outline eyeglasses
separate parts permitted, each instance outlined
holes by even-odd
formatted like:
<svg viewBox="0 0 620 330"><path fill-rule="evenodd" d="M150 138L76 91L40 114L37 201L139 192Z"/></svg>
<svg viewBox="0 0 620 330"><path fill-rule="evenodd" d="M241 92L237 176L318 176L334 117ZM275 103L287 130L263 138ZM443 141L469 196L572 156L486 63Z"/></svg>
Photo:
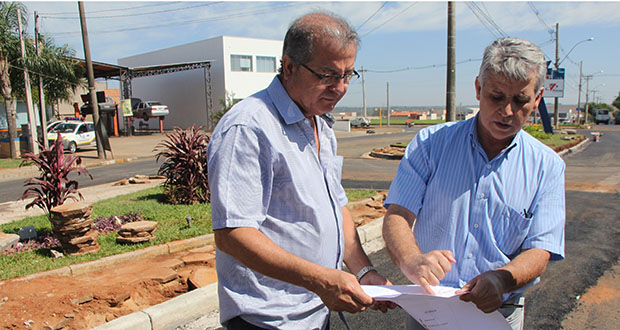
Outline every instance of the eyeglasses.
<svg viewBox="0 0 620 330"><path fill-rule="evenodd" d="M329 74L321 74L316 72L306 65L304 64L299 64L308 70L316 76L320 80L319 83L328 86L338 84L339 80L343 79L344 83L348 83L352 80L359 78L359 74L354 70L350 73L346 73L341 75Z"/></svg>

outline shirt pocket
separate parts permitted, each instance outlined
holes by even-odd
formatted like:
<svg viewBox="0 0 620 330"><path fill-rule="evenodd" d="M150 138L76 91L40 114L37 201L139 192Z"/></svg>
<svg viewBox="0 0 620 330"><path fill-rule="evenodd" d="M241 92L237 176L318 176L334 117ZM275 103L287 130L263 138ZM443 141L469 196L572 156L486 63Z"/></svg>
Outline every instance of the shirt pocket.
<svg viewBox="0 0 620 330"><path fill-rule="evenodd" d="M506 206L502 214L500 221L493 226L493 232L499 248L505 255L510 257L517 253L528 234L531 224L531 219L525 217L511 207Z"/></svg>

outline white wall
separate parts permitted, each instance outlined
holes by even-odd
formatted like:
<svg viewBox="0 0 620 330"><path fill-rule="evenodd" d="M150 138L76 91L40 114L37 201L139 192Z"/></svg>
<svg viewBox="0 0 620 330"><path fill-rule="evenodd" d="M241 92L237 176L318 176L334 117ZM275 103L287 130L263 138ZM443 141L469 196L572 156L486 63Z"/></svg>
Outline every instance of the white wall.
<svg viewBox="0 0 620 330"><path fill-rule="evenodd" d="M230 55L252 55L253 68L256 72L256 56L276 56L276 69L277 71L282 51L282 41L274 40L221 36L214 38L124 58L118 60L119 65L132 68L144 66L201 61L211 61L212 112L216 112L222 110L218 99L225 99L226 91L234 93L235 99L244 98L266 87L277 73L237 72L230 72ZM157 100L169 106L170 114L164 120L164 129L170 129L175 126L186 128L193 124L207 126L207 102L205 93L204 70L200 69L140 78L135 78L132 82L133 97L145 100ZM152 119L148 122L152 128L158 127L157 119Z"/></svg>

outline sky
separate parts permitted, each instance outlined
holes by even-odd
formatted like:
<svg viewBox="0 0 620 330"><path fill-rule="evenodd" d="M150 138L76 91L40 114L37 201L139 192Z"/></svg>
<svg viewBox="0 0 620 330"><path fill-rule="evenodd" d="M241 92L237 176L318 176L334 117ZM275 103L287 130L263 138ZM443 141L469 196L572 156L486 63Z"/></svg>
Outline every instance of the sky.
<svg viewBox="0 0 620 330"><path fill-rule="evenodd" d="M446 97L447 17L447 2L430 1L410 2L345 1L295 2L222 1L218 2L183 1L167 2L85 1L85 6L92 60L116 64L118 59L223 35L282 40L290 23L299 16L316 9L331 11L347 19L358 32L362 42L356 60L356 68L365 70L366 105L370 107L387 107L389 83L389 103L392 108L400 106L444 106ZM474 85L484 48L498 37L509 36L525 38L540 46L549 61L556 58L555 29L559 23L559 57L566 72L564 97L559 99L560 104L577 104L581 61L583 75L590 75L588 99L610 104L620 93L620 2L558 2L487 2L468 2L456 1L455 5L456 37L456 106L477 105ZM69 45L80 59L84 56L77 2L61 1L33 2L27 1L29 34L34 34L34 10L39 12L40 32L54 39L57 45ZM349 86L349 90L338 106L362 107L363 102L362 80L358 79ZM581 104L585 102L586 79L582 79ZM552 104L553 98L546 98L547 104ZM583 41L593 37L594 41Z"/></svg>

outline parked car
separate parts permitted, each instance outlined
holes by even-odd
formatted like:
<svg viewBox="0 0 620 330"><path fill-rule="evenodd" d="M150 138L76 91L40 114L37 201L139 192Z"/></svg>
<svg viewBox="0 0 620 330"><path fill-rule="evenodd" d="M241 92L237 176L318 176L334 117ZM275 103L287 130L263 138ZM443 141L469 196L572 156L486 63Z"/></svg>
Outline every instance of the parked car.
<svg viewBox="0 0 620 330"><path fill-rule="evenodd" d="M114 102L112 98L108 97L105 97L105 102L101 103L98 103L99 113L107 113L105 112L113 113L116 111L117 107L116 103ZM90 103L84 103L80 108L80 115L85 116L93 113L92 106L91 108Z"/></svg>
<svg viewBox="0 0 620 330"><path fill-rule="evenodd" d="M610 110L606 109L596 109L595 112L595 123L598 124L603 123L607 124L611 124Z"/></svg>
<svg viewBox="0 0 620 330"><path fill-rule="evenodd" d="M619 115L615 117L614 120L615 125L620 125L620 115Z"/></svg>
<svg viewBox="0 0 620 330"><path fill-rule="evenodd" d="M55 143L59 132L63 141L63 148L74 154L78 148L89 146L96 146L95 131L93 122L87 122L71 120L59 123L48 132L48 139L50 144Z"/></svg>
<svg viewBox="0 0 620 330"><path fill-rule="evenodd" d="M352 120L351 121L351 126L354 127L362 127L366 128L370 127L370 120L366 119L368 118L360 117L359 117Z"/></svg>
<svg viewBox="0 0 620 330"><path fill-rule="evenodd" d="M162 104L157 101L144 101L137 104L137 106L133 110L133 115L136 117L143 118L145 121L152 117L161 117L165 116L169 114L169 110L167 106Z"/></svg>

